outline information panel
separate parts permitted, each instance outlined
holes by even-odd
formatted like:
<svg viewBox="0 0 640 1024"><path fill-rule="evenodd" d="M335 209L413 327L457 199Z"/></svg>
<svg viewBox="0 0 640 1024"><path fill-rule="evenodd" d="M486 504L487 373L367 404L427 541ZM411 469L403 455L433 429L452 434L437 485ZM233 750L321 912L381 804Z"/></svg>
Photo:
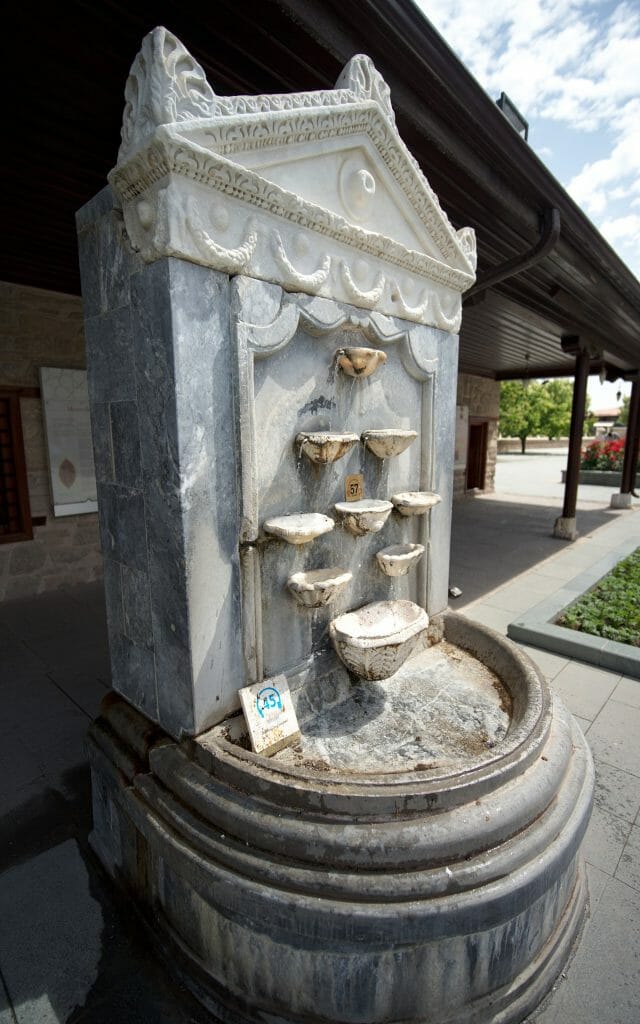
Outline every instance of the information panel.
<svg viewBox="0 0 640 1024"><path fill-rule="evenodd" d="M94 467L86 370L41 367L40 372L41 390L51 483L55 516L65 516L97 511L97 493Z"/></svg>

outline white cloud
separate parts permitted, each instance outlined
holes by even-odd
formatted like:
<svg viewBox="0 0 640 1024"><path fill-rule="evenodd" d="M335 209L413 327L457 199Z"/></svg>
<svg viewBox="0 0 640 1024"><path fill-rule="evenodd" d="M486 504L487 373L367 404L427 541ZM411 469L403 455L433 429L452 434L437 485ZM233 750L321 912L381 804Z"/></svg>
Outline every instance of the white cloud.
<svg viewBox="0 0 640 1024"><path fill-rule="evenodd" d="M590 133L603 147L603 156L575 167L562 183L613 244L629 244L624 256L639 269L640 247L631 234L637 227L636 215L627 211L637 206L640 195L640 6L636 0L623 0L614 6L606 0L482 0L417 0L426 15L494 99L504 90L530 124L530 139L535 146L535 119L548 119L573 132ZM543 158L552 156L550 148L541 145L538 151Z"/></svg>
<svg viewBox="0 0 640 1024"><path fill-rule="evenodd" d="M613 218L602 222L600 226L601 232L610 243L614 247L620 243L631 243L640 239L640 214L633 213L628 215Z"/></svg>
<svg viewBox="0 0 640 1024"><path fill-rule="evenodd" d="M633 99L626 104L617 121L618 139L608 156L588 163L567 184L567 189L576 201L583 206L588 213L596 217L605 217L610 203L626 199L631 199L640 194L640 99Z"/></svg>

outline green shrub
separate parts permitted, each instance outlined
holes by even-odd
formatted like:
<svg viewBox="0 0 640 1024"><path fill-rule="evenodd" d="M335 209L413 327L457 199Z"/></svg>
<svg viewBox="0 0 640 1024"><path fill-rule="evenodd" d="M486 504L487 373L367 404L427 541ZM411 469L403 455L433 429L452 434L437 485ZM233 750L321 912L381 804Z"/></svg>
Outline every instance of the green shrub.
<svg viewBox="0 0 640 1024"><path fill-rule="evenodd" d="M633 554L624 559L592 589L583 595L563 612L557 621L559 625L601 637L640 647L640 547Z"/></svg>

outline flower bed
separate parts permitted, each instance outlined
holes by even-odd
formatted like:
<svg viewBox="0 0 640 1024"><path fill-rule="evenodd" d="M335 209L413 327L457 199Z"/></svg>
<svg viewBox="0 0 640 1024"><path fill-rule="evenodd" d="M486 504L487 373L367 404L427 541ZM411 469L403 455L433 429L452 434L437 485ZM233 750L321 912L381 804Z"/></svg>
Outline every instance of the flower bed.
<svg viewBox="0 0 640 1024"><path fill-rule="evenodd" d="M558 625L640 648L640 547L633 554L624 559L592 589L567 608L557 620Z"/></svg>
<svg viewBox="0 0 640 1024"><path fill-rule="evenodd" d="M595 441L584 448L581 459L581 470L622 471L625 443L625 439L604 439Z"/></svg>

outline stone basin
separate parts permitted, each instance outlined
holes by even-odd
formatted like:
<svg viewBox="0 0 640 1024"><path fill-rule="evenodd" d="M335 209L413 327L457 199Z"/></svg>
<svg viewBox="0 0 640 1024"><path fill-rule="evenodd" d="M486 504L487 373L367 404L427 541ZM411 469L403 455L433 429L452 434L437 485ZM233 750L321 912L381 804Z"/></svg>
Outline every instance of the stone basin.
<svg viewBox="0 0 640 1024"><path fill-rule="evenodd" d="M424 545L416 543L390 545L376 553L376 559L381 570L390 577L398 577L406 575L420 560L424 552Z"/></svg>
<svg viewBox="0 0 640 1024"><path fill-rule="evenodd" d="M296 448L315 464L325 464L334 462L342 458L359 440L358 434L352 433L315 432L300 432L296 437Z"/></svg>
<svg viewBox="0 0 640 1024"><path fill-rule="evenodd" d="M404 516L411 516L423 514L441 501L441 496L435 492L418 491L414 492L403 492L397 493L391 496L391 500L397 511Z"/></svg>
<svg viewBox="0 0 640 1024"><path fill-rule="evenodd" d="M352 572L338 567L332 567L294 573L288 578L287 585L299 604L305 607L314 608L325 606L333 601L344 589L352 579Z"/></svg>
<svg viewBox="0 0 640 1024"><path fill-rule="evenodd" d="M355 536L362 536L366 534L379 532L385 524L393 508L391 501L379 499L362 499L351 502L340 502L335 504L334 508L344 527Z"/></svg>
<svg viewBox="0 0 640 1024"><path fill-rule="evenodd" d="M269 534L290 544L299 545L309 543L317 537L331 531L335 526L334 520L327 516L319 513L299 513L285 516L273 517L265 521L263 525L265 533Z"/></svg>
<svg viewBox="0 0 640 1024"><path fill-rule="evenodd" d="M383 429L369 429L363 432L361 436L364 446L376 456L381 459L397 456L407 449L417 437L417 432L413 430L390 428Z"/></svg>
<svg viewBox="0 0 640 1024"><path fill-rule="evenodd" d="M339 658L351 672L364 679L373 680L383 679L393 675L426 637L429 620L426 612L413 602L404 600L374 602L340 616L330 623L329 635Z"/></svg>

